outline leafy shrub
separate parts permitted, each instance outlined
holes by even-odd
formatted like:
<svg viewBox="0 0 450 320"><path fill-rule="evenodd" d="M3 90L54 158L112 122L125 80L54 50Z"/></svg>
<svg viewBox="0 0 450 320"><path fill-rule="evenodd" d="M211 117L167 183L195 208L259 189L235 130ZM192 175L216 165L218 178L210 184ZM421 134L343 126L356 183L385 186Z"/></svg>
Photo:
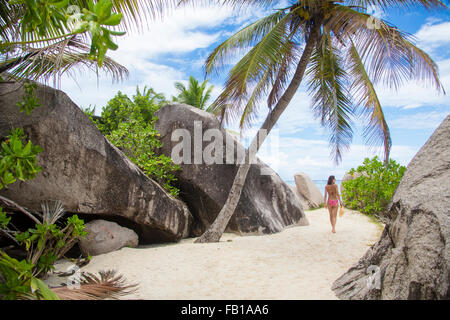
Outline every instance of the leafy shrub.
<svg viewBox="0 0 450 320"><path fill-rule="evenodd" d="M32 275L33 264L25 260L19 261L16 259L12 258L2 251L0 251L0 297L4 300L16 300L20 298L54 300L59 300L59 297L41 280Z"/></svg>
<svg viewBox="0 0 450 320"><path fill-rule="evenodd" d="M55 261L63 256L79 239L87 234L83 220L79 219L77 215L73 215L66 220L65 224L59 225L57 223L64 214L64 210L59 200L54 202L48 202L43 204L43 213L41 223L36 223L34 228L30 228L23 232L10 229L8 226L11 219L3 210L0 210L0 228L3 233L8 235L10 238L15 239L16 243L23 246L27 253L26 262L32 265L31 271L33 276L38 277L45 275L48 271L52 270Z"/></svg>
<svg viewBox="0 0 450 320"><path fill-rule="evenodd" d="M102 110L101 119L95 119L92 108L85 109L85 112L108 140L126 154L129 159L134 163L149 177L155 180L159 183L172 195L177 197L179 190L172 185L176 179L173 173L181 168L173 164L171 159L164 155L156 155L155 151L162 146L158 133L154 127L157 118L154 114L157 110L165 104L165 97L161 94L155 93L153 89L146 89L141 93L138 87L132 101L127 95L123 94L119 91L114 98L109 101L107 105Z"/></svg>
<svg viewBox="0 0 450 320"><path fill-rule="evenodd" d="M11 134L6 137L6 140L1 143L0 154L0 190L10 184L14 183L18 179L22 181L34 178L37 173L40 172L41 168L37 166L36 155L43 151L39 146L33 145L31 141L25 142L25 136L22 128L17 128L12 130Z"/></svg>
<svg viewBox="0 0 450 320"><path fill-rule="evenodd" d="M17 105L20 109L20 113L21 112L25 111L27 115L30 115L33 110L37 107L41 106L39 99L38 99L34 93L34 91L37 87L37 84L33 82L27 81L25 81L24 86L24 94L22 97L22 101L17 102L16 106Z"/></svg>
<svg viewBox="0 0 450 320"><path fill-rule="evenodd" d="M163 145L159 139L159 133L153 128L153 122L149 124L145 124L142 120L136 119L129 119L131 120L119 124L118 129L114 130L107 136L108 140L125 153L129 159L142 169L145 174L157 181L174 196L178 195L179 190L171 185L176 179L172 172L180 168L173 164L171 159L164 155L156 155L154 150Z"/></svg>
<svg viewBox="0 0 450 320"><path fill-rule="evenodd" d="M35 228L31 228L26 231L20 231L10 223L12 218L0 206L0 232L18 245L22 245L27 253L27 258L20 261L11 257L0 249L0 298L5 299L29 298L36 299L59 299L39 277L44 275L53 268L54 262L68 251L78 239L86 234L84 222L75 215L67 219L65 224L62 228L55 223L63 215L64 211L60 202L51 207L44 203L43 210L42 223L30 213L7 198L1 197L2 202L12 203L36 223ZM19 180L24 181L34 178L42 169L37 165L36 155L43 150L27 139L22 128L14 128L8 136L2 139L0 151L0 190ZM39 99L34 95L34 90L37 86L33 83L25 83L24 89L25 94L17 104L21 111L29 115L35 108L40 106Z"/></svg>
<svg viewBox="0 0 450 320"><path fill-rule="evenodd" d="M94 121L101 132L105 135L111 134L111 132L118 129L120 124L136 118L143 122L148 123L156 121L154 113L167 103L163 94L157 93L151 88L144 87L142 94L138 87L132 101L125 93L118 92L115 97L110 100L105 107L102 107L101 120ZM92 119L93 113L92 106L85 111Z"/></svg>
<svg viewBox="0 0 450 320"><path fill-rule="evenodd" d="M376 157L371 159L366 158L361 166L358 166L356 170L353 167L349 172L353 177L358 176L352 180L343 182L342 198L345 206L370 215L379 214L385 210L391 199L407 167L399 165L395 160L390 159L389 164L387 167Z"/></svg>

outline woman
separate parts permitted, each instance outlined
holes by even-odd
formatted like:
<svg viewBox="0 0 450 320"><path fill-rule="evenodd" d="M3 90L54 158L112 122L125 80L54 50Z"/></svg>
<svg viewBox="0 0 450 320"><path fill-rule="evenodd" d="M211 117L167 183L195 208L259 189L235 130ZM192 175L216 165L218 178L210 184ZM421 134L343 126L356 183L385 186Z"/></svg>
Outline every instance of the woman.
<svg viewBox="0 0 450 320"><path fill-rule="evenodd" d="M342 206L342 202L339 193L338 187L335 183L335 178L333 175L328 178L327 186L326 184L325 189L325 199L324 197L325 208L329 208L328 209L330 216L330 220L332 227L332 233L335 233L335 229L338 207L338 201L341 207ZM327 200L327 194L328 196L328 203Z"/></svg>

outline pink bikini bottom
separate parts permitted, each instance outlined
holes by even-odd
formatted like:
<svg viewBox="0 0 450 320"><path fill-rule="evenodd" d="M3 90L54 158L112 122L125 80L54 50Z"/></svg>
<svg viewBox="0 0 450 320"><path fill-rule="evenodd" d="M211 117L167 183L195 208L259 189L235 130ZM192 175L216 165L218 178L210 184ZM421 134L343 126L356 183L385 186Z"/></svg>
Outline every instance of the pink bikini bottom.
<svg viewBox="0 0 450 320"><path fill-rule="evenodd" d="M337 206L338 204L338 200L328 200L328 204L331 206Z"/></svg>

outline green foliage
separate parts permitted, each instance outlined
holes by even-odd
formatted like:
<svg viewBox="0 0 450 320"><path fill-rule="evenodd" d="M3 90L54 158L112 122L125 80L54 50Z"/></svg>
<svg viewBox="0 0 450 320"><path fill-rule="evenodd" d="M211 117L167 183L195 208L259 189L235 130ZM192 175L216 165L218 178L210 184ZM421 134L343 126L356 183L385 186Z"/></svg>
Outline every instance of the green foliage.
<svg viewBox="0 0 450 320"><path fill-rule="evenodd" d="M38 279L39 278L32 277L30 283L31 288L32 292L36 292L37 291L42 298L42 299L47 300L60 300L59 296L48 287L42 280Z"/></svg>
<svg viewBox="0 0 450 320"><path fill-rule="evenodd" d="M73 215L67 219L67 226L68 226L73 229L71 231L71 236L75 238L83 237L87 235L87 231L85 231L85 227L84 220L80 219L77 215Z"/></svg>
<svg viewBox="0 0 450 320"><path fill-rule="evenodd" d="M119 129L119 124L136 118L147 123L157 121L153 114L167 102L163 94L157 93L151 88L144 87L142 94L138 87L136 93L133 97L133 100L119 91L114 98L109 101L106 106L102 108L101 119L96 124L100 131L105 135L111 134L115 130ZM93 109L88 109L84 112L91 112L91 116Z"/></svg>
<svg viewBox="0 0 450 320"><path fill-rule="evenodd" d="M106 137L116 146L124 152L137 166L141 168L146 175L154 179L160 183L174 196L178 196L178 190L170 184L176 180L172 172L177 170L178 166L173 165L171 159L163 155L156 156L154 150L162 146L160 141L158 132L153 128L153 123L147 124L141 120L135 119L130 119L129 121L120 123L118 128Z"/></svg>
<svg viewBox="0 0 450 320"><path fill-rule="evenodd" d="M95 111L95 106L89 105L89 107L83 108L82 109L85 114L92 120L90 121L94 121Z"/></svg>
<svg viewBox="0 0 450 320"><path fill-rule="evenodd" d="M34 178L37 173L41 171L41 167L37 166L36 155L43 151L40 147L32 144L30 140L25 144L25 136L22 128L15 128L5 141L1 142L0 155L0 190L10 184L14 183L18 179L22 181Z"/></svg>
<svg viewBox="0 0 450 320"><path fill-rule="evenodd" d="M206 87L209 80L206 80L200 84L199 84L198 80L191 76L190 75L188 88L181 83L176 81L175 86L179 92L178 96L173 98L173 100L178 102L187 104L198 108L203 110L207 109L207 103L211 97L211 93L214 87L215 86Z"/></svg>
<svg viewBox="0 0 450 320"><path fill-rule="evenodd" d="M345 206L362 212L370 215L379 214L385 210L391 199L407 167L399 165L395 160L390 159L389 164L387 167L376 157L372 159L366 158L361 166L358 166L357 169L351 169L349 173L354 176L359 176L355 179L343 182L342 198Z"/></svg>
<svg viewBox="0 0 450 320"><path fill-rule="evenodd" d="M33 267L33 265L24 260L20 261L10 257L2 251L0 251L0 272L4 279L4 281L0 281L0 296L5 300L13 300L18 298L18 296L32 292L31 291L31 286L30 282L31 278L31 270Z"/></svg>
<svg viewBox="0 0 450 320"><path fill-rule="evenodd" d="M9 256L4 252L0 250L0 275L4 278L0 282L0 297L4 300L16 300L20 298L27 298L50 300L59 300L59 297L41 280L33 276L32 271L35 265L25 260L19 261Z"/></svg>
<svg viewBox="0 0 450 320"><path fill-rule="evenodd" d="M155 130L154 125L157 118L153 115L158 109L166 103L164 95L155 92L153 89L145 87L142 94L138 88L132 99L119 91L115 97L108 102L107 106L102 109L101 120L93 119L92 109L85 110L85 112L97 126L109 141L125 153L129 159L139 167L146 175L160 183L172 195L177 197L179 190L172 185L176 179L173 173L180 168L172 163L171 159L164 155L156 155L155 151L163 145L159 139L159 133Z"/></svg>
<svg viewBox="0 0 450 320"><path fill-rule="evenodd" d="M46 221L41 224L36 224L35 228L30 228L24 232L19 232L15 234L16 241L24 247L27 252L27 261L29 261L34 265L33 270L33 275L38 276L45 275L48 271L53 269L54 262L65 254L73 245L76 241L86 235L84 222L75 215L67 219L63 228L54 223L48 224Z"/></svg>
<svg viewBox="0 0 450 320"><path fill-rule="evenodd" d="M31 113L35 108L40 106L39 99L35 96L34 91L37 87L37 85L38 84L27 81L24 85L24 89L25 93L22 97L22 101L18 101L17 105L20 109L21 112L25 111L27 115L30 115Z"/></svg>
<svg viewBox="0 0 450 320"><path fill-rule="evenodd" d="M78 8L76 13L69 14L71 3L67 0L58 1L46 0L13 0L8 3L11 5L22 5L24 9L20 21L22 37L26 40L18 43L7 42L0 42L0 47L4 48L16 44L29 44L37 42L47 42L58 39L65 38L78 34L86 33L90 34L91 43L89 55L89 59L97 61L98 66L102 67L107 49L115 50L119 47L113 41L111 36L121 36L126 33L117 31L110 28L118 25L122 21L123 13L113 13L113 4L111 0L100 0L95 3L91 0L87 2L87 7ZM82 5L82 2L77 2L77 5Z"/></svg>
<svg viewBox="0 0 450 320"><path fill-rule="evenodd" d="M123 14L121 13L112 13L112 9L113 3L109 0L99 0L94 4L93 0L89 0L89 9L83 8L82 11L81 22L73 32L78 33L90 32L92 38L90 54L89 56L92 60L96 60L99 66L102 66L105 55L108 49L115 50L119 47L117 44L113 42L111 35L116 36L120 36L125 34L125 32L121 32L110 30L105 26L117 26L121 21Z"/></svg>
<svg viewBox="0 0 450 320"><path fill-rule="evenodd" d="M0 207L0 229L6 229L11 219L11 217L8 217L6 214L6 212L4 212L2 207Z"/></svg>
<svg viewBox="0 0 450 320"><path fill-rule="evenodd" d="M29 297L48 300L59 299L42 281L38 279L54 268L55 261L63 256L78 240L86 235L84 221L80 219L75 215L71 216L60 226L57 222L60 217L65 213L60 202L56 201L52 207L47 203L43 205L43 214L42 223L35 224L35 227L22 232L9 229L8 225L11 219L0 207L0 228L2 232L17 242L17 244L23 246L27 254L27 258L23 260L19 261L10 257L2 251L0 251L0 296L4 299L15 299L23 297Z"/></svg>

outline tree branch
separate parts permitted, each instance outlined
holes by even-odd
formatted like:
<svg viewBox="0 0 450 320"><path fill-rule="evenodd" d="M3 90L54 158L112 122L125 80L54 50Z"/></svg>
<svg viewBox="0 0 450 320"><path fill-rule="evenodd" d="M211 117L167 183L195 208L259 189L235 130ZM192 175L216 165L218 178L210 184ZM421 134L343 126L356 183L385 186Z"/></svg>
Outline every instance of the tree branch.
<svg viewBox="0 0 450 320"><path fill-rule="evenodd" d="M15 209L25 214L26 215L36 223L38 224L42 224L37 218L24 208L13 201L9 199L2 196L0 196L0 202L1 202L10 209Z"/></svg>

